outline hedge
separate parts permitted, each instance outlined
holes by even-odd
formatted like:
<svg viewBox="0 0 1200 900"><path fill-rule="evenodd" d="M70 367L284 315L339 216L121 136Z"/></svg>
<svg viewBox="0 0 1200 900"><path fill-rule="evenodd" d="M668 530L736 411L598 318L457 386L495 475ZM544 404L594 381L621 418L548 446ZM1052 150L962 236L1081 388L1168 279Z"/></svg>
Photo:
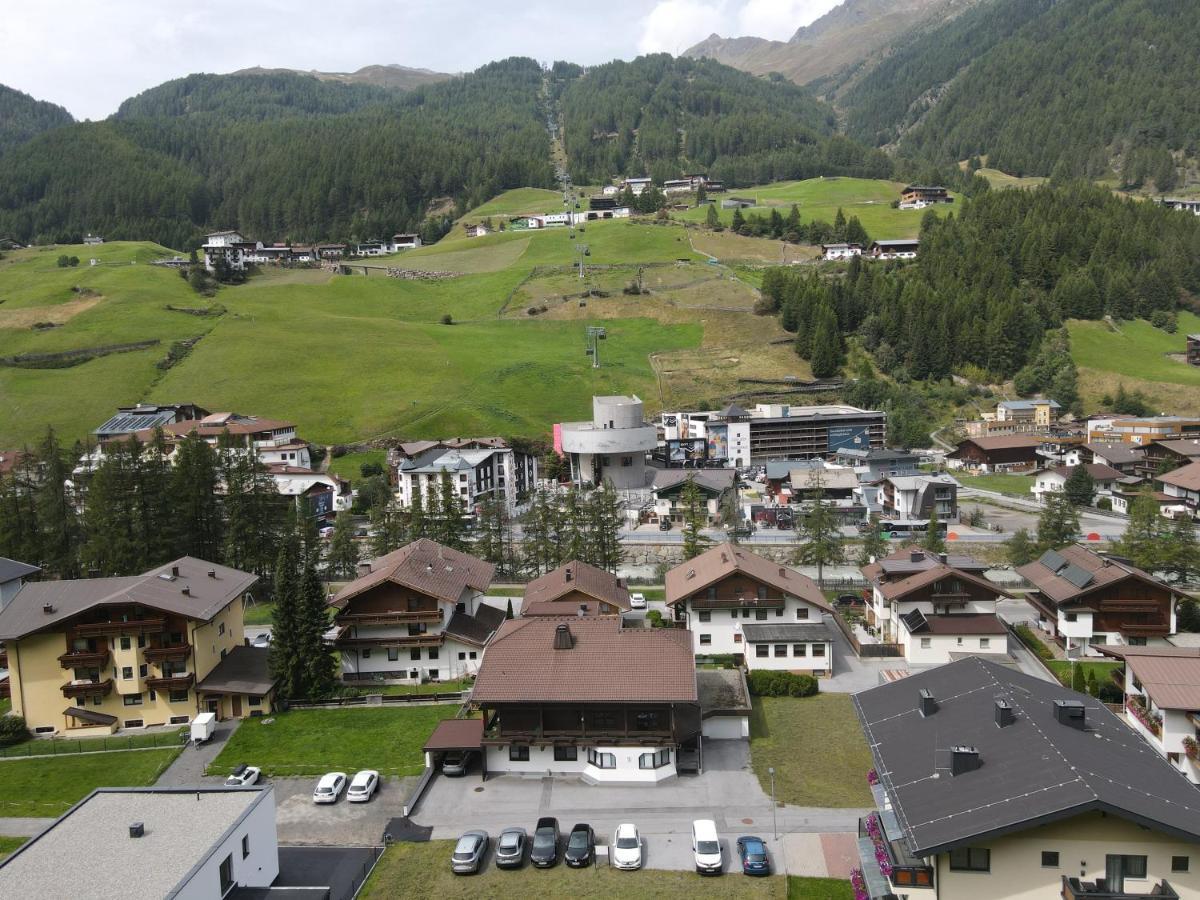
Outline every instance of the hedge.
<svg viewBox="0 0 1200 900"><path fill-rule="evenodd" d="M1041 659L1047 661L1054 659L1054 654L1047 648L1043 642L1036 637L1028 625L1016 625L1014 629L1026 647Z"/></svg>
<svg viewBox="0 0 1200 900"><path fill-rule="evenodd" d="M748 673L747 682L751 695L779 697L783 696L804 697L815 695L820 690L816 677L805 674L794 674L786 671L756 670Z"/></svg>

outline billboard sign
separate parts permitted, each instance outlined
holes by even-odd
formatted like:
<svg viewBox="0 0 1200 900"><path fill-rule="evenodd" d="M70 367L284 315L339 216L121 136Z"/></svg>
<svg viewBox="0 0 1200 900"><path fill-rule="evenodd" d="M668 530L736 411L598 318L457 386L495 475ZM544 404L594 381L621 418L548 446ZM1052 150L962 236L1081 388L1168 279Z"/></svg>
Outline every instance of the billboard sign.
<svg viewBox="0 0 1200 900"><path fill-rule="evenodd" d="M864 425L851 425L849 426L829 426L827 434L827 452L834 452L844 449L870 449L869 427Z"/></svg>
<svg viewBox="0 0 1200 900"><path fill-rule="evenodd" d="M724 425L710 424L706 430L707 440L707 458L715 460L725 460L729 458L728 447L728 428Z"/></svg>
<svg viewBox="0 0 1200 900"><path fill-rule="evenodd" d="M655 457L670 467L701 467L706 457L707 443L704 438L685 438L681 439L667 439L662 446L656 449Z"/></svg>

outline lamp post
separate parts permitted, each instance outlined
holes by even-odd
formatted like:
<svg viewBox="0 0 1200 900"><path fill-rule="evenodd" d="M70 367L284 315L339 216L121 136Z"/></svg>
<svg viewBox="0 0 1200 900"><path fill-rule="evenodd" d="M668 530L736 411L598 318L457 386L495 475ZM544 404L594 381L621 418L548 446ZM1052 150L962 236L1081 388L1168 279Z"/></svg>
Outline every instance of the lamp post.
<svg viewBox="0 0 1200 900"><path fill-rule="evenodd" d="M768 767L768 771L770 778L773 821L773 831L774 839L778 841L777 812L777 805L775 797L775 767Z"/></svg>

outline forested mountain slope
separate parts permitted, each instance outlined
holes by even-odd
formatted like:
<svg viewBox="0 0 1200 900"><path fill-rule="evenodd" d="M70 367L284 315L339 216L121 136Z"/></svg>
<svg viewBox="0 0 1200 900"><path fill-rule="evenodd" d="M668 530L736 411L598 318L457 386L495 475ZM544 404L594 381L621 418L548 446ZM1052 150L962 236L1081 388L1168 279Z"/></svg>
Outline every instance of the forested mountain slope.
<svg viewBox="0 0 1200 900"><path fill-rule="evenodd" d="M251 236L275 239L361 239L417 228L433 198L452 197L468 208L509 187L552 185L548 137L538 99L542 83L541 68L530 59L512 59L484 66L473 74L399 94L361 85L326 84L305 76L195 76L162 86L129 101L113 119L56 129L10 152L0 168L0 232L24 240L65 241L91 230L109 238L150 239L175 248L193 247L206 229L236 227Z"/></svg>
<svg viewBox="0 0 1200 900"><path fill-rule="evenodd" d="M616 175L649 174L657 180L676 177L687 171L704 170L732 186L833 174L885 177L892 170L888 158L837 135L834 111L800 88L781 79L760 79L710 60L675 59L663 54L596 66L568 83L561 93L566 148L575 178L582 183L605 181Z"/></svg>
<svg viewBox="0 0 1200 900"><path fill-rule="evenodd" d="M52 129L71 124L74 120L67 110L57 105L44 101L40 101L22 92L0 84L0 156L42 133Z"/></svg>
<svg viewBox="0 0 1200 900"><path fill-rule="evenodd" d="M315 70L306 71L281 68L271 68L255 67L236 71L235 75L294 74L307 75L326 82L372 85L397 90L409 90L424 85L446 80L455 76L422 68L414 68L393 64L365 66L353 72L326 72Z"/></svg>

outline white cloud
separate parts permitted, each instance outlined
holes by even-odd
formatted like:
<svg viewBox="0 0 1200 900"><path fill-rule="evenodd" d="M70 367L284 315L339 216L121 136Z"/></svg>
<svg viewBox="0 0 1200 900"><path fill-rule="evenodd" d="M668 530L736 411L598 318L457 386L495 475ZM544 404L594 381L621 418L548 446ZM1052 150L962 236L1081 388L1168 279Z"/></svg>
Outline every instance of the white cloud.
<svg viewBox="0 0 1200 900"><path fill-rule="evenodd" d="M697 0L660 0L642 21L642 32L637 47L639 54L663 52L678 54L715 32L723 34L728 21L725 2L701 2Z"/></svg>
<svg viewBox="0 0 1200 900"><path fill-rule="evenodd" d="M788 40L799 27L809 24L838 5L842 0L747 0L737 15L738 34L756 36L776 40Z"/></svg>

